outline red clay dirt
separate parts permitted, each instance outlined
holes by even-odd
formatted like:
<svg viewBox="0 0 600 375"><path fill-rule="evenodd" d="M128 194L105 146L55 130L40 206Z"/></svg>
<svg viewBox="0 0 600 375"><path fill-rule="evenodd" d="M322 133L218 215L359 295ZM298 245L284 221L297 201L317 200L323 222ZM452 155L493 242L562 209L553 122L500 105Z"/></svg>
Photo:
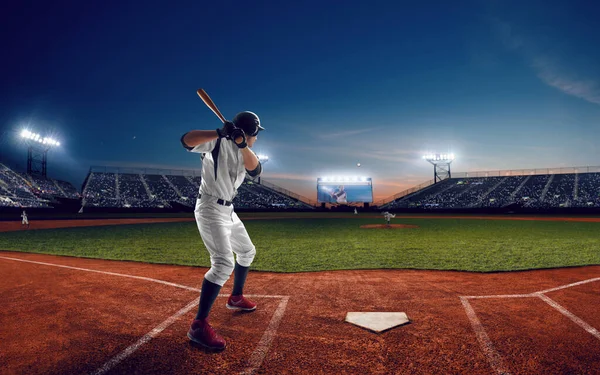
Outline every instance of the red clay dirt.
<svg viewBox="0 0 600 375"><path fill-rule="evenodd" d="M235 313L225 308L226 297L217 298L210 321L229 343L222 353L211 353L190 345L186 332L195 314L199 288L207 268L99 260L4 251L0 251L0 344L2 374L42 373L47 374L85 373L108 374L150 373L154 374L177 373L224 374L244 373L285 374L493 374L505 371L514 374L599 374L600 365L600 313L600 266L486 274L463 272L407 270L359 270L282 274L266 272L250 272L245 290L259 305L257 311L245 314ZM377 335L343 321L349 311L401 311L409 315L410 323ZM542 295L553 300L554 306L532 293L549 290ZM224 297L231 291L231 279L221 292ZM460 296L495 296L491 298L460 299ZM581 281L587 282L554 290ZM122 219L128 223L141 219Z"/></svg>
<svg viewBox="0 0 600 375"><path fill-rule="evenodd" d="M369 229L395 229L412 228L416 228L420 227L416 225L400 224L364 224L366 225L361 225L360 228Z"/></svg>
<svg viewBox="0 0 600 375"><path fill-rule="evenodd" d="M98 226L132 224L153 223L176 222L181 222L192 221L195 219L193 218L133 218L111 219L94 219L72 220L29 220L30 225L28 230L37 229L50 229L75 227ZM0 221L0 232L25 230L24 225L22 225L21 221Z"/></svg>

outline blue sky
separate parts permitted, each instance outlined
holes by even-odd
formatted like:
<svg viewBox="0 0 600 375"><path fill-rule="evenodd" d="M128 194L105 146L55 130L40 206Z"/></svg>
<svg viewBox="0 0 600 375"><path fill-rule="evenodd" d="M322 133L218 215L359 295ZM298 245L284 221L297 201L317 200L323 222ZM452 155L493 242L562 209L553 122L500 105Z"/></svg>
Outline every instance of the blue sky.
<svg viewBox="0 0 600 375"><path fill-rule="evenodd" d="M600 165L600 151L597 134L600 126L600 26L596 21L600 5L590 1L469 1L460 2L438 1L408 2L254 2L222 1L217 4L188 3L90 2L13 2L5 7L1 30L3 50L0 102L0 160L19 169L26 167L26 149L17 136L21 127L56 134L64 146L49 153L49 175L80 185L91 165L183 169L200 168L200 158L181 149L179 138L186 130L218 128L219 121L194 93L204 87L228 119L244 109L256 112L267 130L261 133L254 149L271 157L264 169L263 179L315 200L317 177L327 175L365 175L373 178L375 202L432 178L432 167L420 157L431 151L455 153L454 171L470 171Z"/></svg>

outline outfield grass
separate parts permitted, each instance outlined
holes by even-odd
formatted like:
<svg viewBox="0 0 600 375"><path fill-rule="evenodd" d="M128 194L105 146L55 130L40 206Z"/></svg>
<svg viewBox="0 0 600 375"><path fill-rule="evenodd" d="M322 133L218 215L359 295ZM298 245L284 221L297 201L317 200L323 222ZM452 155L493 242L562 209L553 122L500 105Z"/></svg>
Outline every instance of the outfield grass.
<svg viewBox="0 0 600 375"><path fill-rule="evenodd" d="M245 225L258 251L252 268L258 270L288 272L352 269L380 269L385 268L484 271L504 271L600 264L600 223L537 221L471 220L465 219L393 219L394 223L419 225L418 229L375 230L358 228L363 224L384 223L383 219L354 218L340 219L329 218L311 219L281 219L245 220ZM83 257L185 265L210 266L209 258L194 222L186 222L55 229L0 233L0 249L8 250Z"/></svg>

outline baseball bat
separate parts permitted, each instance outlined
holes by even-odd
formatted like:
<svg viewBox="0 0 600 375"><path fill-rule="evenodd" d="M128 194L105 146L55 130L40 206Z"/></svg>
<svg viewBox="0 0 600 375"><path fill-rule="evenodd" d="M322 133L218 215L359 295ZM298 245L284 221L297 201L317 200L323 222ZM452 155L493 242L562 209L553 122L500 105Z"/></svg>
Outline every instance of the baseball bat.
<svg viewBox="0 0 600 375"><path fill-rule="evenodd" d="M226 120L217 107L208 94L202 89L198 89L197 92L198 95L203 101L213 112L224 124Z"/></svg>

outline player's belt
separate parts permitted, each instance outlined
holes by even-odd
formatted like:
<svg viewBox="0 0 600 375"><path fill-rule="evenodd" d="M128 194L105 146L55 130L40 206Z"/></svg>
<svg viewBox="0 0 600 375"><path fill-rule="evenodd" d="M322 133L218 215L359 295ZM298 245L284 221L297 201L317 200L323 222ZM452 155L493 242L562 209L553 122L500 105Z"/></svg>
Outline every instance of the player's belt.
<svg viewBox="0 0 600 375"><path fill-rule="evenodd" d="M225 206L231 206L233 202L225 200L218 198L216 202L217 204ZM199 199L201 198L201 194L199 193L197 198Z"/></svg>

